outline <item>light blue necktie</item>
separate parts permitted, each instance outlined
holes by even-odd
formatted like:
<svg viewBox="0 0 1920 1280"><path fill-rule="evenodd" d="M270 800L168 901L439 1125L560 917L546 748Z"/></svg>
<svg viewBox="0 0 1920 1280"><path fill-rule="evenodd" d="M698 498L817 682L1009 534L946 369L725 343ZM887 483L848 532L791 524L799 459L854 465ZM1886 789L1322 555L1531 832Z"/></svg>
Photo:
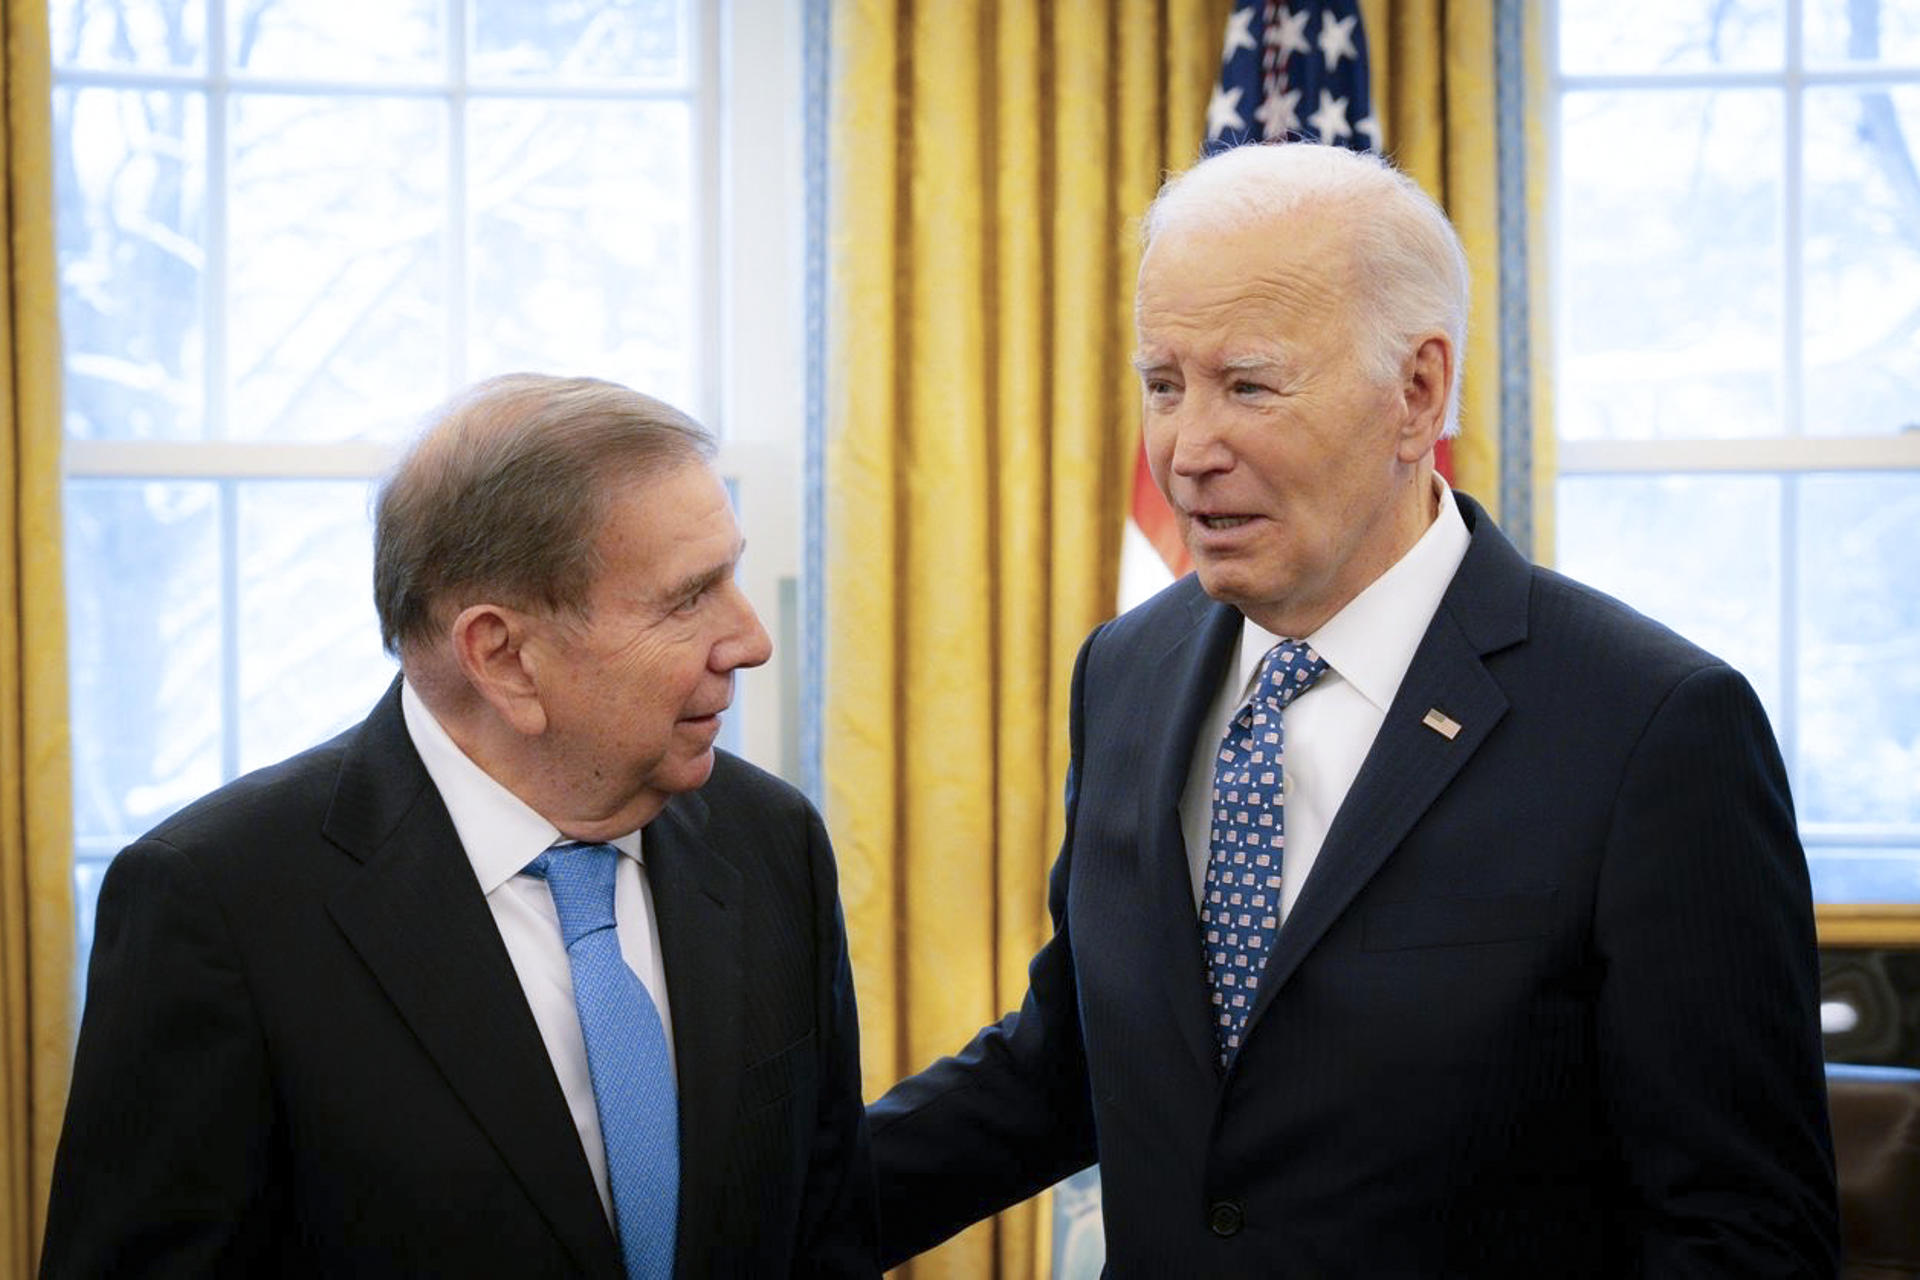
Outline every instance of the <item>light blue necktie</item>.
<svg viewBox="0 0 1920 1280"><path fill-rule="evenodd" d="M1278 925L1284 844L1283 709L1327 670L1327 662L1303 642L1284 639L1266 654L1254 692L1227 728L1215 762L1210 850L1200 915L1221 1064L1225 1065L1239 1048Z"/></svg>
<svg viewBox="0 0 1920 1280"><path fill-rule="evenodd" d="M622 956L615 927L614 886L620 851L608 844L569 844L543 852L525 871L547 880L559 917L599 1116L618 1234L630 1280L664 1280L672 1274L675 1255L679 1165L677 1095L662 1022L645 986Z"/></svg>

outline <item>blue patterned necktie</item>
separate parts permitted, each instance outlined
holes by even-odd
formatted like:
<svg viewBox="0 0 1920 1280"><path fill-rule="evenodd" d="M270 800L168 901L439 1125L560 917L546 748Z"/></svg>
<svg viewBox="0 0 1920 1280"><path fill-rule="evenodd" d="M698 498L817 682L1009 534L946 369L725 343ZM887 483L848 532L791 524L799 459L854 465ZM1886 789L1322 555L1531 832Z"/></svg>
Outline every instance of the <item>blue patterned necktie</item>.
<svg viewBox="0 0 1920 1280"><path fill-rule="evenodd" d="M560 919L599 1117L619 1239L629 1280L666 1280L674 1269L679 1178L678 1119L676 1088L662 1022L647 989L622 956L615 927L614 888L620 852L608 844L570 844L547 850L526 867L527 873L546 879Z"/></svg>
<svg viewBox="0 0 1920 1280"><path fill-rule="evenodd" d="M1282 710L1326 671L1327 662L1303 642L1284 639L1265 655L1254 693L1228 726L1215 761L1210 849L1200 916L1221 1063L1224 1067L1238 1048L1257 994L1260 976L1276 932L1281 901L1284 795L1282 772L1284 753Z"/></svg>

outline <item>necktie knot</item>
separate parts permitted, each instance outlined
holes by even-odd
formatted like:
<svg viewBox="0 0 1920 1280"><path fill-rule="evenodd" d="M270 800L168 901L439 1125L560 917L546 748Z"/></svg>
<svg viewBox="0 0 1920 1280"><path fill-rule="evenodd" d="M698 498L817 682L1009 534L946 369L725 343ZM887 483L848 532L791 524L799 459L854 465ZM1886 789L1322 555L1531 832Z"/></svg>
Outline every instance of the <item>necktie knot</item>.
<svg viewBox="0 0 1920 1280"><path fill-rule="evenodd" d="M598 931L615 928L614 890L620 854L614 846L601 843L571 843L546 850L525 867L526 873L547 880L560 921L564 945L571 952L580 939Z"/></svg>
<svg viewBox="0 0 1920 1280"><path fill-rule="evenodd" d="M1305 691L1328 670L1328 663L1311 646L1301 641L1283 639L1266 653L1252 700L1276 711L1284 709L1294 698Z"/></svg>

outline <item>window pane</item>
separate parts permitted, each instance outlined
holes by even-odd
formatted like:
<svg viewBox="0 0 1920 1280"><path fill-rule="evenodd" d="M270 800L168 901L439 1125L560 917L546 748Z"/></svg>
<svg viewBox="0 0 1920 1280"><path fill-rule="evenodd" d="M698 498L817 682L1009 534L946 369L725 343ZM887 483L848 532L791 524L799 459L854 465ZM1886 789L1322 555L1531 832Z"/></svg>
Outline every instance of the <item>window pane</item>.
<svg viewBox="0 0 1920 1280"><path fill-rule="evenodd" d="M617 80L672 84L687 83L691 62L690 14L684 0L612 0L586 5L576 0L472 0L472 62L475 79L545 78L577 83L583 80Z"/></svg>
<svg viewBox="0 0 1920 1280"><path fill-rule="evenodd" d="M381 649L371 590L370 486L364 483L267 481L239 484L239 768L245 770L273 763L304 749L363 718L391 680L396 667Z"/></svg>
<svg viewBox="0 0 1920 1280"><path fill-rule="evenodd" d="M115 0L110 4L95 0L49 0L50 48L55 67L170 69L197 68L202 64L207 17L203 0Z"/></svg>
<svg viewBox="0 0 1920 1280"><path fill-rule="evenodd" d="M203 296L206 188L205 101L200 94L89 89L58 89L52 99L62 332L67 376L64 401L66 433L75 438L174 439L199 435L203 429L205 340Z"/></svg>
<svg viewBox="0 0 1920 1280"><path fill-rule="evenodd" d="M694 412L699 344L693 282L699 248L690 213L693 203L691 111L679 102L602 105L513 101L475 103L469 128L474 241L471 358L475 375L522 367L611 377Z"/></svg>
<svg viewBox="0 0 1920 1280"><path fill-rule="evenodd" d="M321 440L402 435L443 392L447 378L445 302L445 108L439 103L409 99L245 95L234 101L231 175L230 350L232 395L230 433L237 438Z"/></svg>
<svg viewBox="0 0 1920 1280"><path fill-rule="evenodd" d="M1754 684L1777 728L1781 725L1780 653L1779 480L1770 476L1593 476L1563 477L1557 487L1558 566L1569 575L1618 597L1735 666Z"/></svg>
<svg viewBox="0 0 1920 1280"><path fill-rule="evenodd" d="M1562 435L1569 438L1719 438L1778 434L1783 430L1778 379L1781 344L1781 97L1773 91L1572 92L1564 97L1558 258L1560 379L1555 391Z"/></svg>
<svg viewBox="0 0 1920 1280"><path fill-rule="evenodd" d="M229 63L236 71L290 78L354 80L406 76L439 78L445 67L444 0L229 0L227 15Z"/></svg>
<svg viewBox="0 0 1920 1280"><path fill-rule="evenodd" d="M1800 617L1798 799L1803 822L1904 827L1920 846L1920 589L1915 557L1920 545L1920 473L1808 475L1799 482Z"/></svg>
<svg viewBox="0 0 1920 1280"><path fill-rule="evenodd" d="M76 836L116 848L221 780L219 495L212 483L73 480L65 497L75 821Z"/></svg>
<svg viewBox="0 0 1920 1280"><path fill-rule="evenodd" d="M1912 64L1920 61L1920 6L1909 0L1804 0L1805 43L1808 59L1818 61L1856 61Z"/></svg>
<svg viewBox="0 0 1920 1280"><path fill-rule="evenodd" d="M1828 846L1809 842L1806 850L1815 903L1920 903L1920 848L1872 846L1866 847Z"/></svg>
<svg viewBox="0 0 1920 1280"><path fill-rule="evenodd" d="M1805 95L1805 416L1809 435L1861 435L1920 430L1920 182L1915 175L1914 139L1920 139L1920 87L1813 90Z"/></svg>
<svg viewBox="0 0 1920 1280"><path fill-rule="evenodd" d="M1562 0L1558 14L1560 59L1563 70L1573 74L1774 67L1782 65L1784 54L1782 4L1773 0Z"/></svg>

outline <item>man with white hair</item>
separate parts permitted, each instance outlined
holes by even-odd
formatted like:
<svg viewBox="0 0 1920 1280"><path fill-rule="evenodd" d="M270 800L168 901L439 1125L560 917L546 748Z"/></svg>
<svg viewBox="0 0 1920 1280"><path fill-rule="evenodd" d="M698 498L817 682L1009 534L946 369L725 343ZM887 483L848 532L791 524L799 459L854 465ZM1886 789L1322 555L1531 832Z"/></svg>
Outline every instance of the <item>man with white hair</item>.
<svg viewBox="0 0 1920 1280"><path fill-rule="evenodd" d="M1837 1268L1837 1225L1817 1014L1817 966L1808 878L1779 754L1760 703L1738 672L1615 601L1524 561L1480 507L1435 473L1433 446L1455 428L1468 287L1460 242L1434 202L1376 157L1301 143L1227 150L1168 183L1149 213L1135 309L1147 455L1198 572L1093 633L1074 667L1066 838L1051 880L1054 936L1033 961L1024 1006L870 1107L888 1264L1097 1160L1102 1173L1108 1270L1114 1276L1482 1277L1827 1276Z"/></svg>

